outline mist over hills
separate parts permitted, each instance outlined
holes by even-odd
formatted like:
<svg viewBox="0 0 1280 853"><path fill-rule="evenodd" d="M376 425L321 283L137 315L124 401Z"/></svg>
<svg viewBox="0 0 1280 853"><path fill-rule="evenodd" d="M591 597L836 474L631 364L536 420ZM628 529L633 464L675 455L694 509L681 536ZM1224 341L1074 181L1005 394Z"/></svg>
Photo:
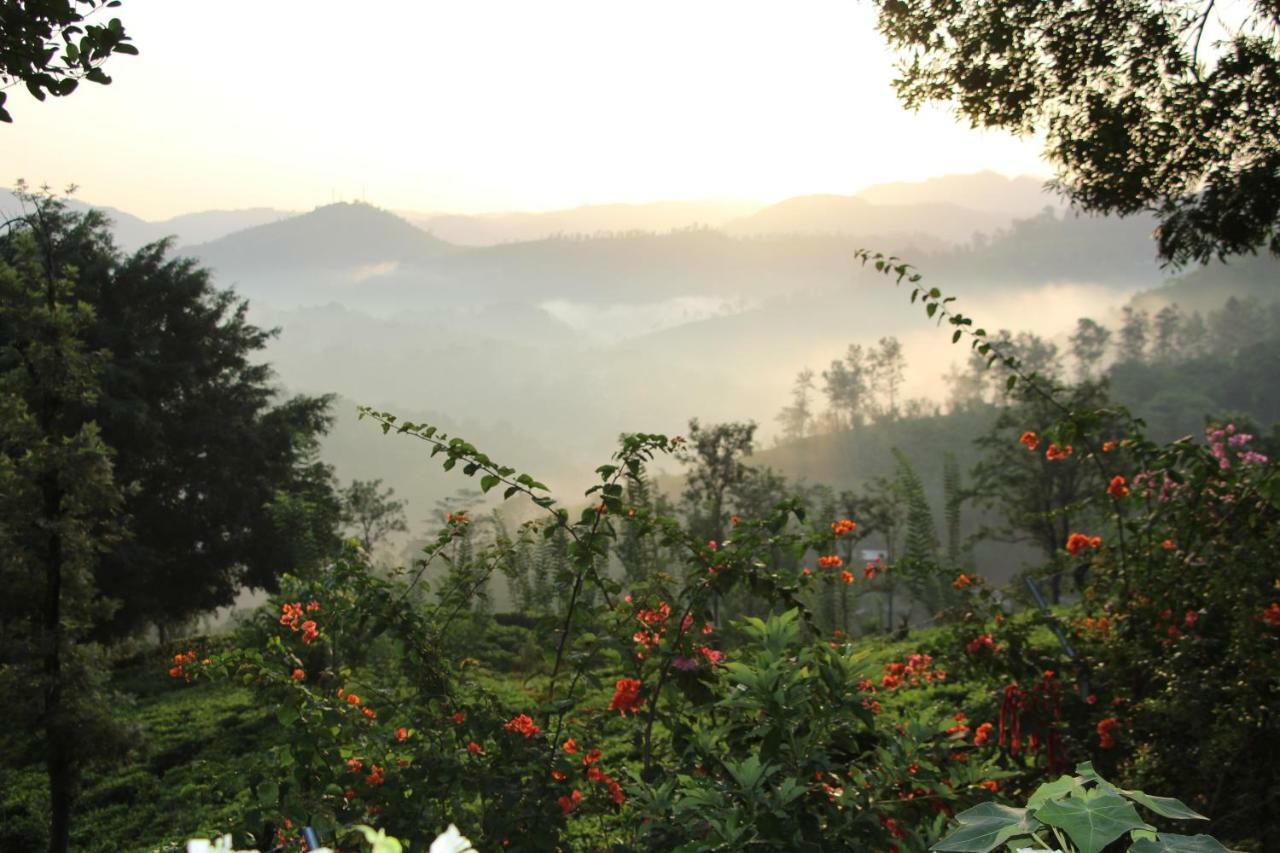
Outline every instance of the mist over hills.
<svg viewBox="0 0 1280 853"><path fill-rule="evenodd" d="M987 327L1033 330L1063 344L1079 315L1112 324L1125 301L1263 286L1276 280L1274 260L1245 261L1176 278L1156 265L1149 218L1082 217L1055 207L1035 179L1008 179L989 174L872 188L856 196L809 196L766 207L737 202L589 206L566 212L458 218L455 243L396 214L361 203L340 203L295 216L267 209L177 216L170 224L214 239L179 249L212 269L215 283L250 299L252 321L281 331L264 354L289 392L338 393L338 422L323 451L344 479L381 477L409 501L412 520L468 482L440 473L411 441L353 423L356 402L451 427L493 456L526 467L559 490L583 486L623 431L681 432L692 415L706 422L755 419L766 444L798 370L824 367L853 343L870 344L889 334L902 339L908 360L906 395L945 398L941 376L963 357L890 280L858 265L853 254L861 247L901 255ZM797 461L784 452L776 457L794 477L855 479L863 473ZM162 225L110 210L123 246ZM555 225L562 236L505 242L494 237L523 227L532 235ZM705 225L668 225L695 216Z"/></svg>

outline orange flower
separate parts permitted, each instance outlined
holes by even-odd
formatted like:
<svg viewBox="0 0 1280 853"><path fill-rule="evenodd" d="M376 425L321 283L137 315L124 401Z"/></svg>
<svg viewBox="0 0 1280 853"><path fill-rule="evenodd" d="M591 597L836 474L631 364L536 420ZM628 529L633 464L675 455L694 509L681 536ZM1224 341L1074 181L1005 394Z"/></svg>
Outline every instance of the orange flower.
<svg viewBox="0 0 1280 853"><path fill-rule="evenodd" d="M574 738L570 738L565 741L562 748L566 754L576 754L578 751L578 747Z"/></svg>
<svg viewBox="0 0 1280 853"><path fill-rule="evenodd" d="M574 790L570 796L561 796L557 801L564 816L570 814L580 803L582 799L582 795L580 791Z"/></svg>
<svg viewBox="0 0 1280 853"><path fill-rule="evenodd" d="M567 775L563 772L559 770L553 769L551 772L551 776L554 781L561 782L565 781L567 779Z"/></svg>
<svg viewBox="0 0 1280 853"><path fill-rule="evenodd" d="M346 696L346 700L349 704L353 705L359 705L361 701L360 697L356 694L352 693Z"/></svg>
<svg viewBox="0 0 1280 853"><path fill-rule="evenodd" d="M831 524L831 529L836 538L852 532L857 528L857 524L849 519L842 519Z"/></svg>
<svg viewBox="0 0 1280 853"><path fill-rule="evenodd" d="M372 719L376 718L376 713L373 708L368 707L364 707L362 710L363 715L372 720Z"/></svg>
<svg viewBox="0 0 1280 853"><path fill-rule="evenodd" d="M864 567L863 573L865 578L869 580L874 580L877 575L878 569L877 563L869 562Z"/></svg>
<svg viewBox="0 0 1280 853"><path fill-rule="evenodd" d="M478 743L472 741L468 743L467 748L469 754L474 755L483 753L483 747Z"/></svg>
<svg viewBox="0 0 1280 853"><path fill-rule="evenodd" d="M303 669L299 668L295 668L292 672L291 677L294 681L301 681L305 679L305 673Z"/></svg>
<svg viewBox="0 0 1280 853"><path fill-rule="evenodd" d="M987 742L994 727L992 723L988 722L984 722L975 729L974 746L982 746Z"/></svg>
<svg viewBox="0 0 1280 853"><path fill-rule="evenodd" d="M1130 496L1130 490L1123 475L1117 475L1111 479L1106 492L1112 497L1118 499Z"/></svg>
<svg viewBox="0 0 1280 853"><path fill-rule="evenodd" d="M1102 445L1102 452L1110 452L1116 448L1118 442L1114 440L1107 440Z"/></svg>
<svg viewBox="0 0 1280 853"><path fill-rule="evenodd" d="M735 526L741 522L741 518L736 515L731 515L730 520L731 524Z"/></svg>
<svg viewBox="0 0 1280 853"><path fill-rule="evenodd" d="M521 714L504 724L504 730L521 734L527 739L532 737L542 731L527 714Z"/></svg>
<svg viewBox="0 0 1280 853"><path fill-rule="evenodd" d="M1019 442L1023 445L1030 451L1034 451L1038 448L1040 439L1034 431L1024 431L1019 438Z"/></svg>
<svg viewBox="0 0 1280 853"><path fill-rule="evenodd" d="M1108 717L1098 723L1096 729L1099 736L1100 743L1100 747L1104 749L1112 749L1115 745L1115 741L1112 733L1119 725L1119 720L1115 717Z"/></svg>
<svg viewBox="0 0 1280 853"><path fill-rule="evenodd" d="M973 579L968 576L964 573L961 573L953 582L953 587L958 590L966 588L973 583Z"/></svg>
<svg viewBox="0 0 1280 853"><path fill-rule="evenodd" d="M1171 551L1175 549L1175 544L1172 539L1164 539L1161 543L1161 548L1167 551Z"/></svg>
<svg viewBox="0 0 1280 853"><path fill-rule="evenodd" d="M1066 550L1073 556L1077 556L1086 549L1098 549L1102 543L1101 537L1089 537L1084 534L1077 532L1073 532L1068 538L1066 545Z"/></svg>
<svg viewBox="0 0 1280 853"><path fill-rule="evenodd" d="M826 556L818 556L818 565L823 568L841 568L843 565L843 559L837 555L830 555Z"/></svg>
<svg viewBox="0 0 1280 853"><path fill-rule="evenodd" d="M1059 461L1068 457L1073 453L1073 447L1069 445L1061 447L1055 443L1051 443L1047 449L1045 455L1047 460L1054 461Z"/></svg>
<svg viewBox="0 0 1280 853"><path fill-rule="evenodd" d="M615 687L615 693L609 704L609 710L616 710L623 716L636 711L646 701L638 695L642 684L638 679L623 678L617 681Z"/></svg>
<svg viewBox="0 0 1280 853"><path fill-rule="evenodd" d="M461 725L465 720L465 716L461 711L453 713L453 719L456 724Z"/></svg>
<svg viewBox="0 0 1280 853"><path fill-rule="evenodd" d="M600 749L592 749L581 759L584 766L589 767L600 760L602 756Z"/></svg>
<svg viewBox="0 0 1280 853"><path fill-rule="evenodd" d="M364 766L363 762L357 758L352 758L347 760L346 764L350 772L355 773L361 772L363 770Z"/></svg>
<svg viewBox="0 0 1280 853"><path fill-rule="evenodd" d="M846 584L851 584L854 582L855 578L852 572L846 570L842 571L840 576L842 581Z"/></svg>
<svg viewBox="0 0 1280 853"><path fill-rule="evenodd" d="M408 729L404 727L398 727L395 733L397 741L402 742L408 739L409 735Z"/></svg>
<svg viewBox="0 0 1280 853"><path fill-rule="evenodd" d="M994 780L987 780L982 782L978 783L978 787L984 788L993 793L998 792L999 788L998 782Z"/></svg>
<svg viewBox="0 0 1280 853"><path fill-rule="evenodd" d="M1262 617L1263 621L1267 624L1274 627L1280 627L1280 603L1272 602L1264 611Z"/></svg>

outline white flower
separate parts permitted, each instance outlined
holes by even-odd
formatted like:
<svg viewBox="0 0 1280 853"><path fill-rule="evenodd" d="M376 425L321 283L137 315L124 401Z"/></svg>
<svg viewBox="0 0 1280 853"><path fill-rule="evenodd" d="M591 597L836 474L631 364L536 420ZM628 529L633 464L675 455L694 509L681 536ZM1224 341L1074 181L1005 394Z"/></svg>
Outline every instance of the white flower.
<svg viewBox="0 0 1280 853"><path fill-rule="evenodd" d="M475 853L470 841L461 834L455 825L450 824L445 832L437 837L432 843L429 849L429 853Z"/></svg>

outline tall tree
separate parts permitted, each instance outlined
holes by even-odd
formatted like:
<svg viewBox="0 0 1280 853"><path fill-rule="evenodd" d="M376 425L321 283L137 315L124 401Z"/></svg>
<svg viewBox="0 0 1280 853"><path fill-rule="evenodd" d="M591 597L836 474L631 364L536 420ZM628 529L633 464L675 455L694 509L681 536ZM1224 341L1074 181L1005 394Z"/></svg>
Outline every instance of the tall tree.
<svg viewBox="0 0 1280 853"><path fill-rule="evenodd" d="M356 532L366 553L371 554L391 533L408 531L404 502L394 499L394 488L381 488L382 480L363 481L356 479L340 493L342 520L343 524Z"/></svg>
<svg viewBox="0 0 1280 853"><path fill-rule="evenodd" d="M93 308L76 298L72 269L63 264L56 208L45 197L25 196L31 212L7 231L0 256L0 554L0 687L11 700L10 731L41 733L50 794L49 851L67 851L81 766L108 748L110 721L97 674L102 671L88 642L91 629L111 609L111 602L101 599L94 578L100 554L118 540L121 494L113 470L112 455L93 420L105 357L87 339L95 319Z"/></svg>
<svg viewBox="0 0 1280 853"><path fill-rule="evenodd" d="M1151 354L1154 361L1158 363L1171 363L1178 355L1178 341L1179 333L1182 323L1182 316L1176 304L1164 305L1155 315L1152 325L1152 333Z"/></svg>
<svg viewBox="0 0 1280 853"><path fill-rule="evenodd" d="M1090 318L1078 318L1076 329L1070 337L1071 352L1076 362L1078 381L1086 381L1095 378L1111 335L1110 330Z"/></svg>
<svg viewBox="0 0 1280 853"><path fill-rule="evenodd" d="M793 441L802 438L809 433L814 418L811 398L814 388L814 371L806 367L798 373L792 391L792 402L780 412L777 418L782 428L784 438Z"/></svg>
<svg viewBox="0 0 1280 853"><path fill-rule="evenodd" d="M1123 323L1120 331L1119 350L1119 360L1127 362L1141 363L1145 361L1149 337L1150 318L1148 312L1136 309L1131 306L1124 306L1123 311Z"/></svg>
<svg viewBox="0 0 1280 853"><path fill-rule="evenodd" d="M1058 166L1056 186L1084 209L1124 215L1146 210L1159 217L1159 252L1177 265L1267 248L1280 255L1280 13L1274 0L1219 4L1212 0L1135 0L1083 3L1032 0L878 0L880 29L891 45L904 51L895 86L909 108L936 101L948 102L975 127L1005 128L1019 134L1044 133L1047 158Z"/></svg>
<svg viewBox="0 0 1280 853"><path fill-rule="evenodd" d="M883 402L879 408L882 415L890 420L896 420L899 415L898 404L902 385L905 379L906 360L900 343L896 337L889 336L880 339L876 350L868 354L869 372L874 379L868 383L878 395L883 395Z"/></svg>
<svg viewBox="0 0 1280 853"><path fill-rule="evenodd" d="M688 466L684 496L691 531L701 538L722 541L728 516L727 509L731 491L744 482L749 468L742 460L753 453L754 434L757 427L754 422L738 422L715 424L704 428L696 418L690 420L686 443L675 454L677 459Z"/></svg>
<svg viewBox="0 0 1280 853"><path fill-rule="evenodd" d="M96 212L73 214L57 201L46 200L41 213L49 235L47 264L66 271L74 299L94 307L82 333L87 349L109 353L101 369L101 392L87 415L99 425L104 442L115 451L116 482L128 486L123 511L132 534L106 553L98 565L97 584L102 595L119 603L110 620L97 626L101 636L119 636L151 623L162 626L231 602L242 586L272 588L280 573L296 569L293 531L278 528L281 513L270 510L281 494L315 494L314 439L329 427L328 397L278 398L268 365L254 361L273 334L247 322L247 304L230 291L215 290L208 274L191 260L170 258L168 241L155 243L127 257L114 248L106 220ZM19 247L13 236L0 235L0 259L12 262ZM0 346L8 345L13 332L0 332Z"/></svg>

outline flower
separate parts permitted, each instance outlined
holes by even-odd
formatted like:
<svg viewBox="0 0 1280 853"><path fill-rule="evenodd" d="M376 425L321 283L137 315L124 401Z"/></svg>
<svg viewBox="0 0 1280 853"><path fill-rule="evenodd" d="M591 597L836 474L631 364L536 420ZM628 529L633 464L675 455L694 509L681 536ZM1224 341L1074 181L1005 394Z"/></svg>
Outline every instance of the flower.
<svg viewBox="0 0 1280 853"><path fill-rule="evenodd" d="M874 580L878 572L878 564L874 562L868 562L864 567L863 573L865 578L869 580Z"/></svg>
<svg viewBox="0 0 1280 853"><path fill-rule="evenodd" d="M855 581L855 577L852 572L846 570L841 572L840 579L846 584L851 584Z"/></svg>
<svg viewBox="0 0 1280 853"><path fill-rule="evenodd" d="M642 684L638 679L623 678L618 680L615 685L615 693L609 704L609 710L616 710L623 716L636 711L646 701L638 696Z"/></svg>
<svg viewBox="0 0 1280 853"><path fill-rule="evenodd" d="M601 751L598 749L591 749L582 759L583 766L588 767L597 762L601 759L602 755Z"/></svg>
<svg viewBox="0 0 1280 853"><path fill-rule="evenodd" d="M1273 602L1263 611L1262 620L1267 624L1274 627L1280 627L1280 603Z"/></svg>
<svg viewBox="0 0 1280 853"><path fill-rule="evenodd" d="M1098 723L1096 729L1099 736L1100 747L1104 749L1112 749L1115 745L1115 741L1112 733L1119 725L1119 720L1115 717L1108 717Z"/></svg>
<svg viewBox="0 0 1280 853"><path fill-rule="evenodd" d="M580 791L574 790L570 796L561 796L557 801L561 809L562 815L566 816L572 812L580 803L582 799L582 795Z"/></svg>
<svg viewBox="0 0 1280 853"><path fill-rule="evenodd" d="M985 789L993 793L998 792L999 788L998 782L994 780L987 780L976 784L977 786Z"/></svg>
<svg viewBox="0 0 1280 853"><path fill-rule="evenodd" d="M305 673L303 669L299 668L295 668L292 672L291 677L294 681L301 681L305 679Z"/></svg>
<svg viewBox="0 0 1280 853"><path fill-rule="evenodd" d="M346 699L347 702L352 705L359 705L361 701L360 697L356 694L352 693L351 694L347 694Z"/></svg>
<svg viewBox="0 0 1280 853"><path fill-rule="evenodd" d="M1161 543L1162 549L1166 551L1170 551L1174 550L1176 546L1172 539L1164 539Z"/></svg>
<svg viewBox="0 0 1280 853"><path fill-rule="evenodd" d="M857 524L853 521L849 519L842 519L831 524L831 529L836 538L852 532L857 528Z"/></svg>
<svg viewBox="0 0 1280 853"><path fill-rule="evenodd" d="M1040 439L1034 431L1024 431L1017 440L1030 451L1034 451L1038 448Z"/></svg>
<svg viewBox="0 0 1280 853"><path fill-rule="evenodd" d="M964 573L961 573L953 582L953 587L958 590L964 589L973 583L973 579L968 576Z"/></svg>
<svg viewBox="0 0 1280 853"><path fill-rule="evenodd" d="M371 708L366 706L362 710L363 715L372 720L376 718L376 714L375 710Z"/></svg>
<svg viewBox="0 0 1280 853"><path fill-rule="evenodd" d="M483 747L478 743L472 741L467 744L468 753L472 755L483 753Z"/></svg>
<svg viewBox="0 0 1280 853"><path fill-rule="evenodd" d="M455 825L450 824L444 833L438 836L432 843L427 853L474 853L474 849L470 841L460 833Z"/></svg>
<svg viewBox="0 0 1280 853"><path fill-rule="evenodd" d="M994 727L992 723L988 722L984 722L976 728L973 742L975 746L982 746L987 742Z"/></svg>
<svg viewBox="0 0 1280 853"><path fill-rule="evenodd" d="M1107 489L1107 493L1112 497L1118 499L1130 496L1130 490L1123 475L1116 475L1111 480Z"/></svg>
<svg viewBox="0 0 1280 853"><path fill-rule="evenodd" d="M319 637L319 632L316 622L312 620L308 620L302 623L302 639L305 644L309 644Z"/></svg>
<svg viewBox="0 0 1280 853"><path fill-rule="evenodd" d="M576 754L578 751L578 746L573 738L570 738L565 741L562 747L565 753L570 754Z"/></svg>
<svg viewBox="0 0 1280 853"><path fill-rule="evenodd" d="M503 726L506 731L522 734L527 740L540 732L541 730L527 714L519 714Z"/></svg>
<svg viewBox="0 0 1280 853"><path fill-rule="evenodd" d="M405 727L398 727L396 730L395 735L398 742L403 742L409 738L409 730Z"/></svg>
<svg viewBox="0 0 1280 853"><path fill-rule="evenodd" d="M843 560L839 555L829 555L827 556L819 556L817 561L820 567L825 568L840 568L844 565Z"/></svg>
<svg viewBox="0 0 1280 853"><path fill-rule="evenodd" d="M1051 443L1046 451L1045 458L1051 461L1059 461L1065 459L1073 453L1073 448L1070 444L1063 447L1055 443Z"/></svg>
<svg viewBox="0 0 1280 853"><path fill-rule="evenodd" d="M1066 550L1073 556L1077 556L1086 549L1096 549L1101 547L1102 542L1101 537L1090 537L1078 532L1073 532L1068 538L1066 545Z"/></svg>

